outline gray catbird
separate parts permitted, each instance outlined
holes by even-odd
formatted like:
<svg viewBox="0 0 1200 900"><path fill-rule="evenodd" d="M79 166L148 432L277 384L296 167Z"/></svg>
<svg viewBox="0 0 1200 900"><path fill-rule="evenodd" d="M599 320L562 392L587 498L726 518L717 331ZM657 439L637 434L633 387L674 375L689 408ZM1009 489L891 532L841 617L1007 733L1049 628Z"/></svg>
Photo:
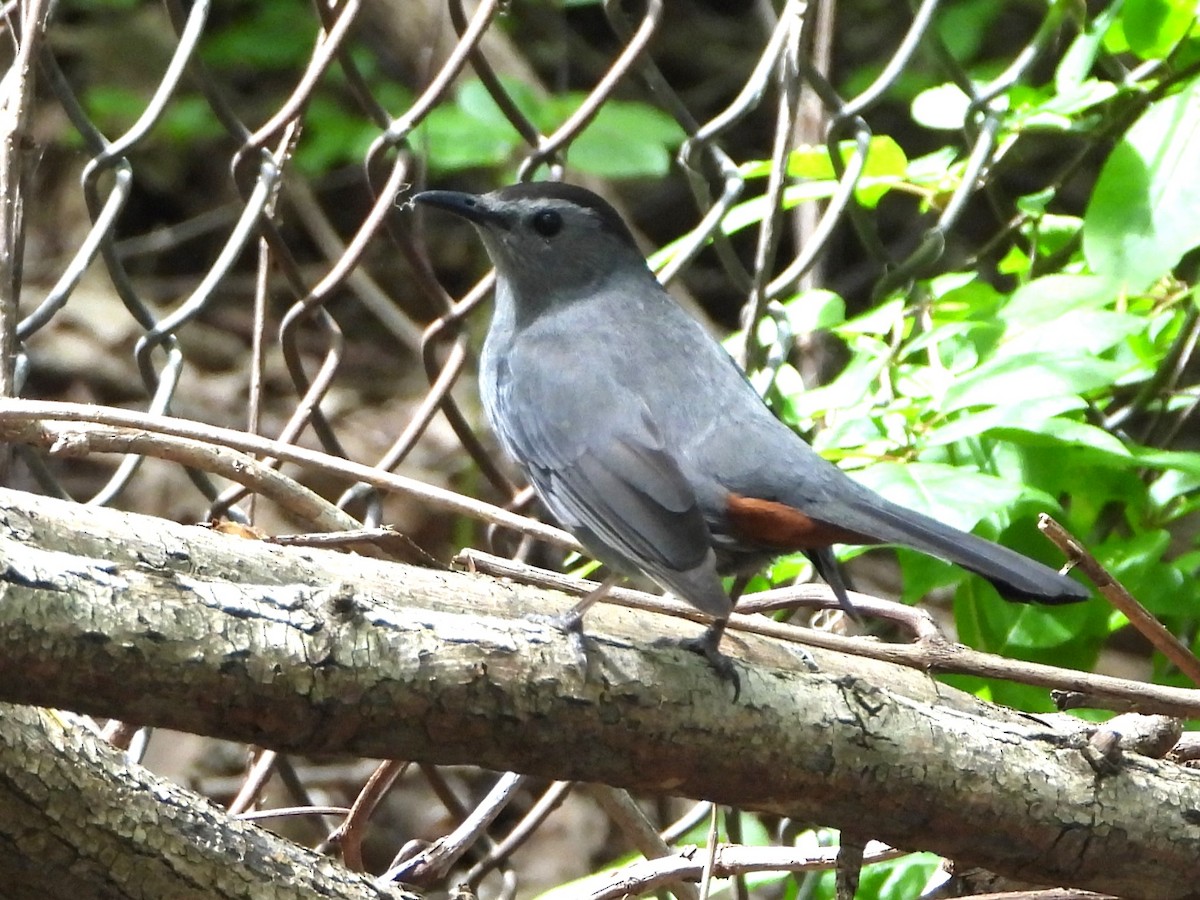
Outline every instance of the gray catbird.
<svg viewBox="0 0 1200 900"><path fill-rule="evenodd" d="M649 269L624 222L611 206L588 190L564 183L527 183L481 195L427 190L412 199L466 218L476 227L497 272L496 307L483 350L480 379L485 413L506 451L520 464L545 506L595 557L619 573L643 574L716 620L694 647L724 674L732 671L717 649L732 603L718 575L753 571L784 552L803 550L844 607L852 612L830 545L894 543L955 563L987 579L1009 600L1054 604L1085 600L1090 594L1081 584L1038 562L888 501L825 460L772 414L726 351L663 290ZM578 628L584 603L569 621Z"/></svg>

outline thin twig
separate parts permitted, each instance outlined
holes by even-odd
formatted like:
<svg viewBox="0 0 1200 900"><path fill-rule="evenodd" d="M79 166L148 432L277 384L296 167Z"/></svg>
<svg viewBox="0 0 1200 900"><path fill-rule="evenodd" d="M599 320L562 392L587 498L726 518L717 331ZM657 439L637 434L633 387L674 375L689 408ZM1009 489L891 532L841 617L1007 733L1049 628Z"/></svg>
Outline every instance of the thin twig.
<svg viewBox="0 0 1200 900"><path fill-rule="evenodd" d="M1063 691L1074 691L1089 698L1091 707L1167 715L1187 718L1200 716L1200 690L1169 687L1000 657L954 643L934 629L909 644L884 643L873 639L850 637L774 621L761 615L748 615L739 611L730 617L729 631L750 633L936 673L977 675ZM697 622L709 621L703 614L677 599L613 587L603 602L663 613ZM788 592L794 595L796 603L833 608L837 601L827 586L807 585L751 596L768 596L770 608L779 608ZM473 550L462 553L458 559L470 559L476 570L509 576L528 571L532 568L504 561ZM576 593L585 593L596 586L592 583L541 570L539 583ZM873 608L890 608L891 602L855 593L851 595L857 607L866 612Z"/></svg>
<svg viewBox="0 0 1200 900"><path fill-rule="evenodd" d="M367 821L395 782L406 770L411 763L389 760L380 764L356 798L352 808L344 820L327 839L327 843L338 845L341 850L343 863L353 871L366 871L361 849Z"/></svg>
<svg viewBox="0 0 1200 900"><path fill-rule="evenodd" d="M274 774L279 755L275 750L260 749L238 794L228 807L228 812L234 815L240 815L250 810L258 801L270 778Z"/></svg>
<svg viewBox="0 0 1200 900"><path fill-rule="evenodd" d="M670 857L674 852L655 829L627 791L600 784L588 785L588 792L621 832L646 859ZM679 900L698 900L698 893L695 887L685 882L679 882L666 888Z"/></svg>
<svg viewBox="0 0 1200 900"><path fill-rule="evenodd" d="M620 900L625 897L644 895L682 880L694 881L701 879L705 865L705 856L692 849L668 858L638 862L613 872L609 878L586 895L587 900ZM836 862L838 848L823 848L816 852L807 852L788 847L753 847L724 845L717 850L713 862L713 876L719 878L763 872L785 872L798 873L833 869ZM873 841L867 847L863 862L869 864L904 857L907 853Z"/></svg>
<svg viewBox="0 0 1200 900"><path fill-rule="evenodd" d="M1118 582L1080 542L1050 516L1043 514L1039 516L1038 527L1062 552L1071 564L1081 569L1110 603L1128 618L1133 627L1195 684L1200 685L1200 660L1123 586Z"/></svg>
<svg viewBox="0 0 1200 900"><path fill-rule="evenodd" d="M308 466L352 481L363 481L381 489L409 495L438 508L506 527L570 550L580 550L578 543L565 531L448 490L308 449L233 430L184 419L147 414L115 408L59 402L0 399L0 426L39 424L43 428L50 428L52 423L88 423L109 426L111 430L91 429L89 436L112 435L112 442L138 443L138 436L125 429L139 429L154 434L186 439L257 455L274 457L299 465ZM41 443L36 433L9 426L3 429L5 439ZM69 436L70 429L55 426L62 435ZM152 446L139 452L149 452Z"/></svg>
<svg viewBox="0 0 1200 900"><path fill-rule="evenodd" d="M423 852L393 867L378 879L378 883L386 884L395 880L419 885L438 882L450 868L480 837L486 829L528 783L530 779L526 776L509 773L502 776L488 795L453 832L440 839Z"/></svg>

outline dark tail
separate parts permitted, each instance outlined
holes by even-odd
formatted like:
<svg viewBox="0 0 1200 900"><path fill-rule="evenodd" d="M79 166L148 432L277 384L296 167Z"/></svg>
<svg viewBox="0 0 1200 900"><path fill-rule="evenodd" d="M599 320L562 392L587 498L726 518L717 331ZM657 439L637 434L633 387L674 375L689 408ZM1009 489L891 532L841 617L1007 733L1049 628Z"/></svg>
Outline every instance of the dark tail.
<svg viewBox="0 0 1200 900"><path fill-rule="evenodd" d="M944 524L924 515L893 504L874 494L845 500L851 513L842 524L865 536L871 537L882 543L899 544L956 564L988 580L1004 598L1012 601L1045 604L1063 604L1083 601L1091 597L1091 592L1081 584L1049 567L1002 546Z"/></svg>

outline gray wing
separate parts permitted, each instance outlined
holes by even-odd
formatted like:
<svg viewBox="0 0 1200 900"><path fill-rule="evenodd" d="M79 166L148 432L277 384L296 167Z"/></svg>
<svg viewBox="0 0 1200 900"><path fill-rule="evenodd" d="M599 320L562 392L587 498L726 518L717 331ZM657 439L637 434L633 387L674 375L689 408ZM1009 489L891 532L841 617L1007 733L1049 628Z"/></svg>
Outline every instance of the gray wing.
<svg viewBox="0 0 1200 900"><path fill-rule="evenodd" d="M675 595L710 615L724 617L732 606L717 573L712 538L693 489L638 400L610 385L601 390L573 372L567 389L562 372L543 357L536 374L505 368L504 378L487 397L490 419L507 450L523 467L537 493L552 514L600 560L630 575L641 571ZM579 397L592 397L594 402L584 403Z"/></svg>

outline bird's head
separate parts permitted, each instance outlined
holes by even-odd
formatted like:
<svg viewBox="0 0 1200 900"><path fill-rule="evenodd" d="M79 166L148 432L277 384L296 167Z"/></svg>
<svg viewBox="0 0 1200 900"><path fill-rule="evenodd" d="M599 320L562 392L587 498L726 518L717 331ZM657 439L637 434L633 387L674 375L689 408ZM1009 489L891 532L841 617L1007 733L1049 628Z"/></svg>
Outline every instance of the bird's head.
<svg viewBox="0 0 1200 900"><path fill-rule="evenodd" d="M470 221L478 231L500 278L518 298L573 298L616 276L644 278L649 274L645 261L624 221L609 204L589 190L566 183L540 182L513 185L480 195L450 191L426 191L413 196L413 201L445 210Z"/></svg>

